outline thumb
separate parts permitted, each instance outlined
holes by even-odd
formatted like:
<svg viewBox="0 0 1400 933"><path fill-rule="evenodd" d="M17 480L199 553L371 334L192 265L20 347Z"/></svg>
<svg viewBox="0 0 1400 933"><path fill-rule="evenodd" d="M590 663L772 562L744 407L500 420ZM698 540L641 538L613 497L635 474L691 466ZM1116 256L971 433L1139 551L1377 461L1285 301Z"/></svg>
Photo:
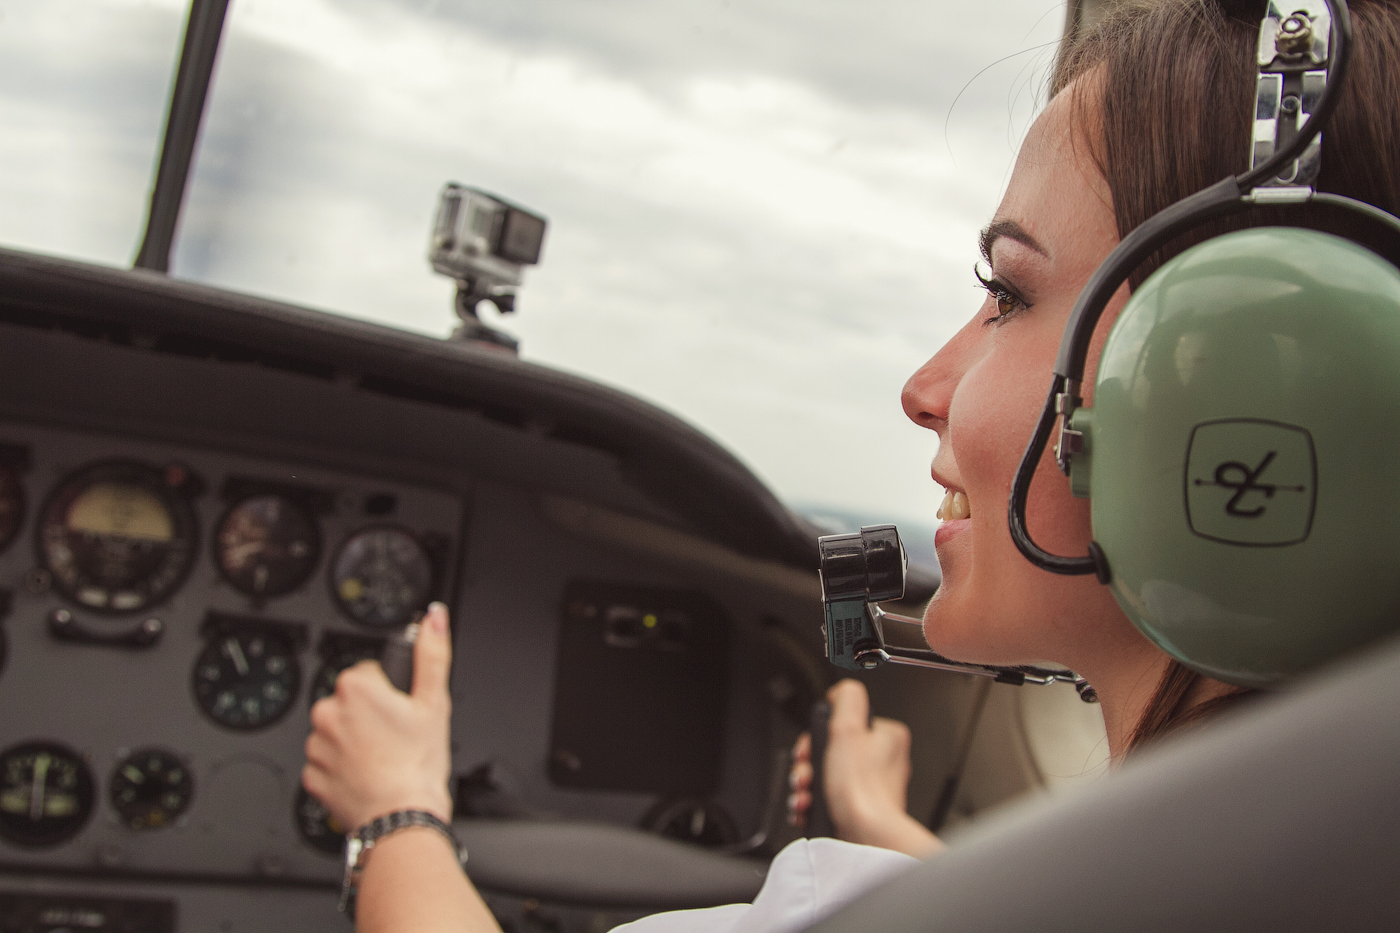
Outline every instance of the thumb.
<svg viewBox="0 0 1400 933"><path fill-rule="evenodd" d="M429 607L421 623L419 633L414 648L414 668L412 695L415 699L431 699L446 692L452 657L452 649L448 625L448 612L446 606L439 602L433 602Z"/></svg>
<svg viewBox="0 0 1400 933"><path fill-rule="evenodd" d="M863 684L856 680L847 678L840 681L828 690L827 698L831 705L830 729L833 734L839 732L862 732L868 730L870 725L870 711L869 696Z"/></svg>

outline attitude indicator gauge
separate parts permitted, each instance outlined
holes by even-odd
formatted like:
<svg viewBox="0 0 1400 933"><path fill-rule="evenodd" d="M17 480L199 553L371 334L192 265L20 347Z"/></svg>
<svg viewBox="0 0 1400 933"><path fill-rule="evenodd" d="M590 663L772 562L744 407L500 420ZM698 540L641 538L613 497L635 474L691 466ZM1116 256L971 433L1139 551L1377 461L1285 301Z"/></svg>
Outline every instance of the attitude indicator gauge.
<svg viewBox="0 0 1400 933"><path fill-rule="evenodd" d="M39 848L58 845L77 835L85 825L94 808L94 783L89 769L79 754L56 743L31 742L10 747L0 754L0 838L17 845Z"/></svg>
<svg viewBox="0 0 1400 933"><path fill-rule="evenodd" d="M314 571L321 552L320 534L314 521L305 509L287 497L279 494L261 494L250 496L237 503L223 518L215 535L216 562L224 577L236 588L255 598L270 598L286 594L301 586Z"/></svg>
<svg viewBox="0 0 1400 933"><path fill-rule="evenodd" d="M289 710L299 689L301 675L292 638L277 631L250 628L213 631L197 659L194 670L194 691L200 708L218 724L235 730L253 730L272 725Z"/></svg>
<svg viewBox="0 0 1400 933"><path fill-rule="evenodd" d="M67 478L50 496L39 516L38 549L41 563L51 572L54 587L67 598L94 611L116 613L136 612L165 600L181 585L194 560L198 541L194 511L182 491L189 478L183 468L173 466L163 470L132 462L111 462L92 465Z"/></svg>
<svg viewBox="0 0 1400 933"><path fill-rule="evenodd" d="M363 529L345 541L333 561L331 580L333 595L341 610L354 622L372 628L390 628L405 625L416 612L425 607L431 592L433 572L429 556L416 537L403 529L387 526Z"/></svg>
<svg viewBox="0 0 1400 933"><path fill-rule="evenodd" d="M171 824L189 807L193 797L193 779L188 767L172 754L155 749L146 749L129 755L116 765L109 783L109 800L125 826L134 830L160 829Z"/></svg>

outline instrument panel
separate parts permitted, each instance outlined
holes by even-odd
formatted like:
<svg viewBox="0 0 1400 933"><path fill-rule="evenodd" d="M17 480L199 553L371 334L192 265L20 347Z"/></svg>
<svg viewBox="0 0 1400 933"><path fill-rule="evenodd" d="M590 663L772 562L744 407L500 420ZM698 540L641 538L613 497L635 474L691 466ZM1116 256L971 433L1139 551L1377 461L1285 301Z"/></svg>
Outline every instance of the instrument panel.
<svg viewBox="0 0 1400 933"><path fill-rule="evenodd" d="M339 670L378 653L385 638L436 599L451 599L465 512L461 493L335 470L85 432L0 422L0 710L0 863L22 858L26 864L208 875L334 879L342 831L298 789L309 705L332 690Z"/></svg>

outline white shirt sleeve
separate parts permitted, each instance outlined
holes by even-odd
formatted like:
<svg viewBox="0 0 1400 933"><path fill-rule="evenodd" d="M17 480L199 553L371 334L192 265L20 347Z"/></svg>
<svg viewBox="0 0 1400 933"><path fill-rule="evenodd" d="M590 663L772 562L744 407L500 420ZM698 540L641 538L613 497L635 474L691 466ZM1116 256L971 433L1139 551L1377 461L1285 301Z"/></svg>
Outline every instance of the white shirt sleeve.
<svg viewBox="0 0 1400 933"><path fill-rule="evenodd" d="M825 838L796 840L775 856L766 879L753 903L656 914L616 928L615 933L794 933L834 913L837 909L918 864L918 860L902 853Z"/></svg>

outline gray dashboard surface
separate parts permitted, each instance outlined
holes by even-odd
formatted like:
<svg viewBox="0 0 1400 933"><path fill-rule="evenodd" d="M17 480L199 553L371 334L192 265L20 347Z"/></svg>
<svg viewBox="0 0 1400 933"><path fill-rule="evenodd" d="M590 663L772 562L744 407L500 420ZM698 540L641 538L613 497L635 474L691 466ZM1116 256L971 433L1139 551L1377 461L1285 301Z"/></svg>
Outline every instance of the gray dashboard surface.
<svg viewBox="0 0 1400 933"><path fill-rule="evenodd" d="M618 827L581 823L514 823L488 820L456 825L461 839L476 861L468 866L474 882L489 889L566 903L614 908L636 906L651 909L683 909L752 901L767 875L767 862L754 858L722 858L694 847ZM608 865L609 883L600 883L598 865Z"/></svg>

